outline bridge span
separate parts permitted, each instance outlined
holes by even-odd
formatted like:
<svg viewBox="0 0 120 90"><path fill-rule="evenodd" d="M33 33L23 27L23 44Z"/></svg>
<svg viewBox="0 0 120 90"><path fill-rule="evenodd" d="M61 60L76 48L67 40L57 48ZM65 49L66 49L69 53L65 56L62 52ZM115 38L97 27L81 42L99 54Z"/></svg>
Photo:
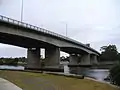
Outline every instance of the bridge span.
<svg viewBox="0 0 120 90"><path fill-rule="evenodd" d="M27 63L26 68L30 68L32 69L37 68L37 69L41 68L40 51L41 48L44 48L45 50L45 64L44 68L60 68L60 51L62 51L70 54L70 65L81 64L87 65L96 64L97 62L97 57L99 56L99 52L98 52L94 49L88 46L77 41L64 36L50 31L33 25L15 20L4 16L0 16L0 43L3 43L17 46L25 48L27 48Z"/></svg>

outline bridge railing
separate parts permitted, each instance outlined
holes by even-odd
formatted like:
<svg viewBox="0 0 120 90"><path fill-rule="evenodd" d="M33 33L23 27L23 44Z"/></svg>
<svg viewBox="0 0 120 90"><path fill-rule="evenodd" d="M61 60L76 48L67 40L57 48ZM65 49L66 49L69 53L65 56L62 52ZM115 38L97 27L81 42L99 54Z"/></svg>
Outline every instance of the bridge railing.
<svg viewBox="0 0 120 90"><path fill-rule="evenodd" d="M15 20L7 17L3 16L0 15L0 20L11 23L18 25L23 26L27 28L33 29L39 31L43 32L44 33L52 35L66 39L67 37L61 35L50 31L36 26L26 23Z"/></svg>
<svg viewBox="0 0 120 90"><path fill-rule="evenodd" d="M95 51L95 50L91 48L86 46L86 45L79 42L75 40L71 39L67 37L53 32L39 27L26 23L16 20L10 18L0 15L0 20L6 22L12 23L13 24L21 26L32 29L42 32L46 34L50 34L50 35L58 37L63 39L66 40L70 41L83 46L90 49Z"/></svg>
<svg viewBox="0 0 120 90"><path fill-rule="evenodd" d="M64 36L50 31L36 26L26 23L18 21L19 20L15 20L4 16L0 15L0 20L11 23L18 25L23 26L27 28L33 29L39 31L43 32L44 33L52 35L58 37L62 38L66 40L73 41L73 40L69 38ZM78 43L77 40L76 43ZM81 44L80 42L79 44ZM75 43L75 40L74 41Z"/></svg>

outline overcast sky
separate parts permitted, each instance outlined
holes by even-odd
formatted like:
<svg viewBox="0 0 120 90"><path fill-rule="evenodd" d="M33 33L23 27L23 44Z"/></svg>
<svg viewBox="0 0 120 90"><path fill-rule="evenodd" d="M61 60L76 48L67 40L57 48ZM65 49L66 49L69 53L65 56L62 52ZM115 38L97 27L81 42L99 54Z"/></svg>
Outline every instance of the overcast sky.
<svg viewBox="0 0 120 90"><path fill-rule="evenodd" d="M120 1L118 0L24 0L23 21L31 24L39 26L58 33L64 35L65 35L65 26L67 22L68 28L68 37L72 38L79 41L83 43L90 43L93 48L99 51L100 47L104 45L112 44L116 44L118 48L119 52L120 50ZM20 20L21 14L21 1L23 0L0 0L0 15L2 15L15 19ZM0 44L0 57L3 56L26 56L26 49L11 46Z"/></svg>

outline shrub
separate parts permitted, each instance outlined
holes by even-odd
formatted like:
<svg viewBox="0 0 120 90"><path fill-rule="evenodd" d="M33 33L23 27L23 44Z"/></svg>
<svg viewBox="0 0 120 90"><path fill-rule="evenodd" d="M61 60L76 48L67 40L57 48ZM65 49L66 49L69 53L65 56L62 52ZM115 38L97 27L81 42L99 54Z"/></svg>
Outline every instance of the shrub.
<svg viewBox="0 0 120 90"><path fill-rule="evenodd" d="M115 66L110 70L110 78L112 83L120 86L120 64Z"/></svg>

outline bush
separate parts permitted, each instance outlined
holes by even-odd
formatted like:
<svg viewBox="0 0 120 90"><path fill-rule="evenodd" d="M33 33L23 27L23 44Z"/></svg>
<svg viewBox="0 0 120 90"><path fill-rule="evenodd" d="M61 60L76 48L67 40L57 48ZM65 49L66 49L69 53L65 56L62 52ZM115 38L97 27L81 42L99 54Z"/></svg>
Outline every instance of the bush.
<svg viewBox="0 0 120 90"><path fill-rule="evenodd" d="M10 65L17 65L18 61L19 60L14 59L16 60L11 59L7 60L8 59L4 60L6 62L3 64Z"/></svg>
<svg viewBox="0 0 120 90"><path fill-rule="evenodd" d="M112 83L117 85L120 86L120 64L115 66L110 70L110 78Z"/></svg>
<svg viewBox="0 0 120 90"><path fill-rule="evenodd" d="M0 60L0 65L3 65L3 60Z"/></svg>
<svg viewBox="0 0 120 90"><path fill-rule="evenodd" d="M16 58L13 59L9 58L3 58L5 59L0 59L0 65L12 65L16 66L18 63L18 59Z"/></svg>

